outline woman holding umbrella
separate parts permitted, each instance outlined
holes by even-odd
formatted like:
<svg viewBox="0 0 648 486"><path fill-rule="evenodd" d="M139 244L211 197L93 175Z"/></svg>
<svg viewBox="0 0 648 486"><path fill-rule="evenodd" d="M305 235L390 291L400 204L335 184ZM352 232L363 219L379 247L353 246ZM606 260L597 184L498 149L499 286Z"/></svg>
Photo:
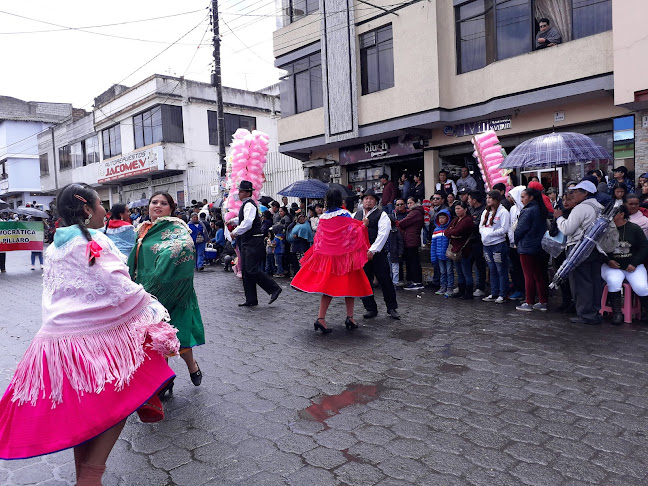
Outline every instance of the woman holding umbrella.
<svg viewBox="0 0 648 486"><path fill-rule="evenodd" d="M350 330L358 327L353 318L354 308L354 298L373 295L372 289L363 268L368 259L369 242L367 230L362 221L353 219L348 211L342 208L342 194L336 189L331 189L327 192L325 201L326 211L321 216L314 242L301 261L301 267L290 284L295 288L305 292L322 294L320 302L318 317L314 324L314 330L326 334L333 331L326 325L326 314L333 297L345 297L346 313L345 327Z"/></svg>

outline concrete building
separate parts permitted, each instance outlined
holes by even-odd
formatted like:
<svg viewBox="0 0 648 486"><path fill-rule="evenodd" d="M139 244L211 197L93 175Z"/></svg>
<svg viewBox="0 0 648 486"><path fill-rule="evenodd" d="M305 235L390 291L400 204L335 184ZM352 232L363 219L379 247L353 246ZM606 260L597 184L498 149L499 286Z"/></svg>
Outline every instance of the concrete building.
<svg viewBox="0 0 648 486"><path fill-rule="evenodd" d="M614 163L640 173L648 170L648 117L648 70L642 60L648 46L645 27L648 14L641 0L451 0L415 0L407 2L332 0L300 2L284 0L282 26L274 34L275 65L287 71L281 85L282 119L278 122L280 151L302 159L311 176L353 185L358 192L368 187L379 187L378 177L383 171L395 178L406 172L423 172L427 198L432 193L441 167L456 179L465 165L481 180L470 140L474 134L494 128L507 152L524 140L556 130L585 133L616 156ZM565 181L582 176L582 166L518 174L524 182L530 175L538 175L546 186L562 187ZM546 17L562 33L562 44L537 49L538 20ZM603 161L592 161L583 169L613 167Z"/></svg>
<svg viewBox="0 0 648 486"><path fill-rule="evenodd" d="M217 197L220 179L216 123L216 97L213 88L208 84L162 75L153 75L132 87L114 86L96 98L93 114L79 119L71 119L54 128L54 150L51 137L43 134L38 138L41 158L47 161L47 171L42 173L41 182L44 190L53 192L71 182L85 182L95 187L106 206L121 202L129 203L149 198L154 191L162 190L170 193L182 208L193 199L214 201ZM282 169L289 168L291 182L304 177L300 162L277 152L276 120L278 116L278 95L224 87L225 139L227 144L238 127L264 131L271 136L271 149L264 192L281 189L272 187L273 179L281 179L285 174L274 177L273 168Z"/></svg>
<svg viewBox="0 0 648 486"><path fill-rule="evenodd" d="M0 197L8 203L12 209L35 201L48 209L52 196L42 195L40 182L39 155L37 137L39 133L46 133L47 128L73 115L72 104L63 103L29 102L6 96L0 96Z"/></svg>

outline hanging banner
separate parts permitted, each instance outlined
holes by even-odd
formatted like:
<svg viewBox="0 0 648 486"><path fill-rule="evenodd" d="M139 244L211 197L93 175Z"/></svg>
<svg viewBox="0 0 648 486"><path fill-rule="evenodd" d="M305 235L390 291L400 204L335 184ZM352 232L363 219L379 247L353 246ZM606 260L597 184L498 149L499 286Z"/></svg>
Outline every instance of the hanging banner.
<svg viewBox="0 0 648 486"><path fill-rule="evenodd" d="M22 250L39 251L43 251L44 228L42 222L11 221L9 222L0 222L0 252Z"/></svg>
<svg viewBox="0 0 648 486"><path fill-rule="evenodd" d="M98 182L101 183L131 177L164 169L163 146L156 146L148 149L136 151L124 156L103 161L98 164Z"/></svg>

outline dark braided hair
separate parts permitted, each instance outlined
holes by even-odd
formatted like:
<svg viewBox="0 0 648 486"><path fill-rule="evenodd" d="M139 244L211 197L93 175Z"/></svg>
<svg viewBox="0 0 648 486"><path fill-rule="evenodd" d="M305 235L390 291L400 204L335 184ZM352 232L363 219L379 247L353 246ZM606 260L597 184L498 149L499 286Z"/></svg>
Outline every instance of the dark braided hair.
<svg viewBox="0 0 648 486"><path fill-rule="evenodd" d="M117 203L112 206L110 213L110 218L106 220L106 223L104 229L104 234L108 227L110 220L121 220L121 214L127 211L127 206L123 203Z"/></svg>
<svg viewBox="0 0 648 486"><path fill-rule="evenodd" d="M94 240L85 224L87 216L84 210L84 206L94 207L98 198L97 194L89 185L77 183L72 183L62 188L57 196L57 210L63 227L78 225L82 233L89 243ZM93 266L95 262L94 256L89 259L89 266Z"/></svg>

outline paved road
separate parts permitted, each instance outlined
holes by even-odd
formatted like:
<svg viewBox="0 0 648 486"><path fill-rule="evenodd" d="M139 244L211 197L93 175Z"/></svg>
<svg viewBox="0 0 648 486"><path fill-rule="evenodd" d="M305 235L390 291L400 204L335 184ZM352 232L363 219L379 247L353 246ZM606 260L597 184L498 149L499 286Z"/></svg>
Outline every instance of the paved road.
<svg viewBox="0 0 648 486"><path fill-rule="evenodd" d="M312 332L318 297L293 292L286 286L277 304L242 310L234 305L243 300L240 281L218 269L210 269L195 276L208 342L196 352L205 376L201 387L194 387L179 359L171 360L178 377L174 396L166 402L167 418L160 424L146 425L131 417L108 463L104 485L295 485L299 486L356 485L404 486L409 485L644 485L648 483L648 375L646 330L636 326L583 328L571 325L559 314L519 313L510 305L449 301L428 293L400 295L403 321L391 321L384 313L351 334L343 330L344 306L334 300L329 321L336 331L326 337ZM30 272L27 252L8 254L8 273L0 275L0 293L3 309L0 319L0 386L5 389L15 365L40 323L40 272ZM74 485L74 469L71 450L23 461L0 461L0 484Z"/></svg>

